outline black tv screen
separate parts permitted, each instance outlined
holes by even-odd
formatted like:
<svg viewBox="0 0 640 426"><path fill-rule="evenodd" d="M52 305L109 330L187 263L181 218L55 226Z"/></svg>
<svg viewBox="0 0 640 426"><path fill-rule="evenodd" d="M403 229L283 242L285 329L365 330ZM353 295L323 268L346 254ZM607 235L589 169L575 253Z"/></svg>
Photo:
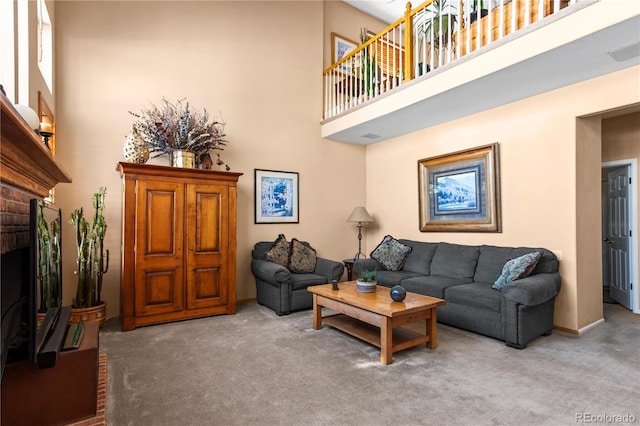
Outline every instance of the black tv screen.
<svg viewBox="0 0 640 426"><path fill-rule="evenodd" d="M52 268L48 266L42 269L43 257L39 246L38 227L38 213L41 212L41 218L48 226L50 235L54 235L50 225L55 221L61 225L61 210L50 205L43 205L38 199L31 199L29 207L29 233L28 246L2 254L0 259L1 265L1 297L0 302L2 315L1 322L0 349L1 355L0 378L3 374L5 365L12 362L25 361L35 362L37 354L36 342L37 328L37 312L41 305L44 297L39 291L39 275L44 270L54 273L60 281L59 289L52 297L60 303L62 299L61 287L61 250L57 251L51 259L56 265ZM58 245L61 249L61 240Z"/></svg>

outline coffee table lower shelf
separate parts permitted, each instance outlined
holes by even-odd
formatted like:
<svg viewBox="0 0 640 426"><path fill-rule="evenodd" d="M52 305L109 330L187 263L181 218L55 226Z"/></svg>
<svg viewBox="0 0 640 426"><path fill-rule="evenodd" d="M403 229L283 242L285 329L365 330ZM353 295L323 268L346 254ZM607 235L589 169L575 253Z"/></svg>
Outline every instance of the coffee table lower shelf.
<svg viewBox="0 0 640 426"><path fill-rule="evenodd" d="M322 323L330 326L362 340L381 349L381 339L380 328L343 314L338 314L322 317ZM393 353L431 341L430 336L400 327L393 328L391 353Z"/></svg>

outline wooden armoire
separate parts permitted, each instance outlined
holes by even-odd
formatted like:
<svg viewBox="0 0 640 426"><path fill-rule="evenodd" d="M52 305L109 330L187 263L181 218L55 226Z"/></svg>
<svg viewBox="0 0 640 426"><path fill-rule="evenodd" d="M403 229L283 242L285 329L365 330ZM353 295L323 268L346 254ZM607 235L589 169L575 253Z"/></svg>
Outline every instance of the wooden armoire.
<svg viewBox="0 0 640 426"><path fill-rule="evenodd" d="M123 215L121 295L121 319L123 332L139 326L221 314L236 314L236 250L237 182L242 173L192 169L120 162L117 166L123 181Z"/></svg>

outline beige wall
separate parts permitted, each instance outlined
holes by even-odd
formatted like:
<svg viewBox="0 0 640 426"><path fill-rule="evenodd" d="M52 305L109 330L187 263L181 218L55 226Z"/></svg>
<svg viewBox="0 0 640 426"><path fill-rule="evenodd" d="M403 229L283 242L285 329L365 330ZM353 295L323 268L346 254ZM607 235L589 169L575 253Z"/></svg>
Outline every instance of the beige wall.
<svg viewBox="0 0 640 426"><path fill-rule="evenodd" d="M601 208L601 143L602 133L600 116L585 118L577 118L576 123L576 154L575 158L576 170L576 266L577 264L575 291L576 296L578 327L582 327L595 322L603 318L602 294L602 254L601 243L602 239L601 226L602 221Z"/></svg>
<svg viewBox="0 0 640 426"><path fill-rule="evenodd" d="M334 32L358 44L360 43L360 29L365 28L376 33L385 28L386 24L379 20L362 12L350 5L342 1L332 0L326 0L324 3L324 41L325 47L323 59L323 69L331 66L331 54L332 50L331 41L331 33Z"/></svg>
<svg viewBox="0 0 640 426"><path fill-rule="evenodd" d="M424 241L446 241L465 244L484 244L545 247L556 252L561 259L560 270L563 280L562 289L556 303L555 325L577 331L593 322L594 315L601 318L601 306L595 307L589 292L600 285L601 276L584 277L585 281L578 283L577 222L577 198L576 137L576 118L639 102L638 94L627 89L638 84L639 67L633 67L613 74L587 81L506 105L367 147L367 207L376 220L379 229L370 229L367 250L372 250L385 234ZM418 195L417 160L486 144L500 142L502 213L502 233L421 233L418 229ZM595 259L595 249L580 261L601 264L600 258ZM590 217L584 233L601 226ZM600 151L600 144L585 148L586 155L593 156L592 150ZM594 311L584 312L579 308L584 303ZM595 199L599 199L599 182L594 189ZM599 173L599 163L591 166ZM599 217L599 206L593 216Z"/></svg>
<svg viewBox="0 0 640 426"><path fill-rule="evenodd" d="M357 229L345 221L355 205L364 203L365 149L360 146L322 140L320 134L324 27L323 29L323 2L71 2L57 1L56 8L58 159L73 177L73 184L58 185L58 200L67 215L78 205L90 209L90 195L101 185L108 187L106 217L109 226L106 242L112 256L110 270L105 276L105 298L108 302L108 316L119 314L121 223L121 181L115 170L117 161L123 161L122 144L134 120L128 112L159 102L163 96L171 100L186 97L193 105L222 115L226 121L229 144L222 157L234 171L244 173L239 182L237 297L241 300L255 297L255 283L250 271L250 252L255 242L275 239L279 233L309 241L321 256L340 260L353 255L357 246ZM300 224L254 224L254 168L300 172ZM67 226L65 236L65 302L70 302L73 290L73 243Z"/></svg>

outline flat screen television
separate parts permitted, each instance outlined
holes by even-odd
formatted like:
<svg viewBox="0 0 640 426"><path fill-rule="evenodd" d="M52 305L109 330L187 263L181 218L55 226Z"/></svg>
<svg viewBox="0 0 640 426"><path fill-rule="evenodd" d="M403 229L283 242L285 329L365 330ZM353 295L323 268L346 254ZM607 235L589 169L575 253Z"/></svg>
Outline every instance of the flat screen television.
<svg viewBox="0 0 640 426"><path fill-rule="evenodd" d="M1 278L0 282L1 292L0 298L1 318L0 350L1 354L0 375L0 381L3 375L5 364L22 361L36 362L37 354L36 342L37 330L37 311L41 297L39 293L38 264L41 255L38 243L38 224L39 200L31 199L29 206L29 235L27 247L22 248L4 253L0 256ZM56 218L61 225L61 210L50 205L46 205L42 210L42 215L45 222L50 225ZM56 255L57 268L61 268L61 250ZM62 300L61 289L59 294L54 296ZM59 273L61 278L61 269Z"/></svg>

